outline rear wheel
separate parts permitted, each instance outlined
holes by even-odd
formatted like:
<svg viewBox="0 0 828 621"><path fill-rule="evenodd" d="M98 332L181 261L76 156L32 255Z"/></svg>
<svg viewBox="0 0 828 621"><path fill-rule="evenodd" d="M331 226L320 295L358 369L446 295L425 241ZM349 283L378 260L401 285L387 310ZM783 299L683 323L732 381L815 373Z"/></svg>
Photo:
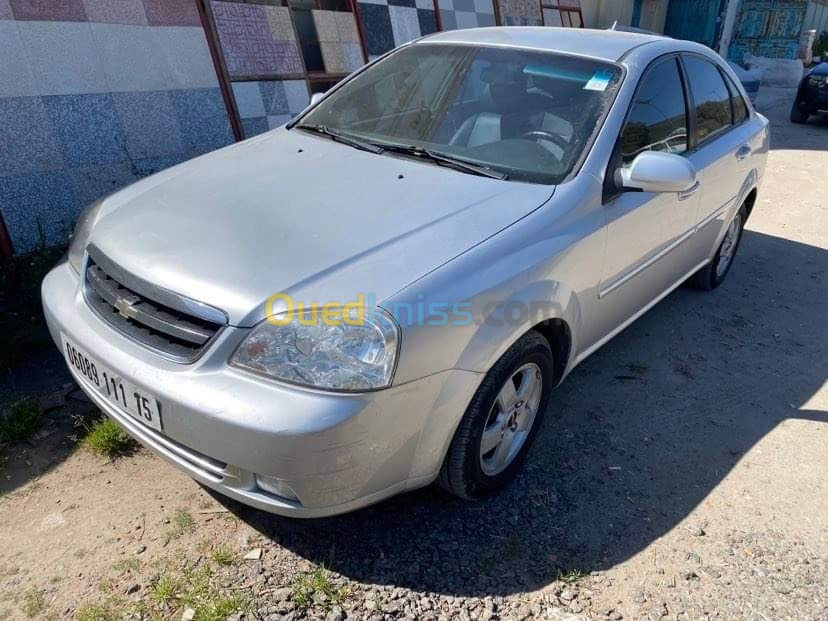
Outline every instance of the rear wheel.
<svg viewBox="0 0 828 621"><path fill-rule="evenodd" d="M442 467L438 483L454 495L470 500L481 498L514 478L536 433L550 394L554 375L552 352L546 339L538 332L530 331L509 349L489 371L474 396L455 434Z"/></svg>
<svg viewBox="0 0 828 621"><path fill-rule="evenodd" d="M717 287L723 282L731 267L740 242L746 216L746 211L744 205L739 210L730 223L723 239L712 261L692 276L691 282L695 287L704 290L711 290Z"/></svg>
<svg viewBox="0 0 828 621"><path fill-rule="evenodd" d="M799 124L806 123L810 115L806 112L803 111L800 107L799 101L795 101L791 109L790 116L790 122Z"/></svg>

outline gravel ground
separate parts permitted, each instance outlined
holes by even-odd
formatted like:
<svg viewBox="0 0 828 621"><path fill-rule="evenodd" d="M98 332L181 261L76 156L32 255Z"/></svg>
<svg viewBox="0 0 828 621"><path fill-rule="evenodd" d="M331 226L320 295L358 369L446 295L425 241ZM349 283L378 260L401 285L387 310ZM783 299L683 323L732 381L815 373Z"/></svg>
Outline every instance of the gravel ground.
<svg viewBox="0 0 828 621"><path fill-rule="evenodd" d="M828 296L828 206L823 181L828 164L828 118L795 127L786 121L788 94L766 92L759 103L774 122L772 149L762 189L728 282L711 294L680 289L580 366L554 394L545 425L517 482L480 505L462 503L432 486L343 517L309 521L285 520L217 499L144 450L110 464L77 450L60 410L51 416L44 439L31 446L6 448L6 493L0 500L0 618L24 617L39 593L42 603L33 616L72 617L98 604L113 615L188 617L189 600L182 592L165 601L156 588L162 576L183 576L202 566L211 569L209 593L241 594L245 604L230 616L251 619L392 619L404 617L430 619L828 619ZM193 519L187 528L175 528L183 512ZM227 564L216 561L219 548L231 554Z"/></svg>

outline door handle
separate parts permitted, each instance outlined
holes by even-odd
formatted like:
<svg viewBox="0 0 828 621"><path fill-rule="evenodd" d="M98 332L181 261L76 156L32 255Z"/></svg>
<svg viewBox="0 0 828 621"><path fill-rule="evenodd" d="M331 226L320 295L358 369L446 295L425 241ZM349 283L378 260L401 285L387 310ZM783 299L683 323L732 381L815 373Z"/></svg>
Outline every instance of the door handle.
<svg viewBox="0 0 828 621"><path fill-rule="evenodd" d="M735 153L736 159L740 161L745 159L752 153L752 149L749 145L745 144L740 147Z"/></svg>
<svg viewBox="0 0 828 621"><path fill-rule="evenodd" d="M696 181L691 187L684 191L678 192L678 200L681 201L688 199L692 196L700 189L701 185L699 181Z"/></svg>

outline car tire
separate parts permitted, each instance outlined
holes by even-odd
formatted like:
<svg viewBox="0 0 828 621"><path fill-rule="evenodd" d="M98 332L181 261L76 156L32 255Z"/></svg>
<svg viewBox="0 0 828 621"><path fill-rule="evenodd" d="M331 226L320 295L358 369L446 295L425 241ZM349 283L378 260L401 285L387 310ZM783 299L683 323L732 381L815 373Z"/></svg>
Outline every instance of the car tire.
<svg viewBox="0 0 828 621"><path fill-rule="evenodd" d="M806 112L804 112L800 109L799 102L795 101L791 109L790 116L790 122L798 124L802 124L806 123L810 115Z"/></svg>
<svg viewBox="0 0 828 621"><path fill-rule="evenodd" d="M532 330L519 339L495 364L486 375L471 401L453 437L438 478L438 484L454 495L467 500L477 500L508 483L517 473L532 441L537 434L552 388L554 377L553 355L548 342L540 333ZM484 452L500 434L500 442L493 448ZM514 390L515 399L510 403L506 403ZM487 445L483 445L485 432Z"/></svg>
<svg viewBox="0 0 828 621"><path fill-rule="evenodd" d="M690 284L694 287L701 290L711 290L719 286L725 279L731 268L741 240L747 213L744 204L731 221L727 231L719 246L713 259L691 277ZM722 265L723 260L728 262Z"/></svg>

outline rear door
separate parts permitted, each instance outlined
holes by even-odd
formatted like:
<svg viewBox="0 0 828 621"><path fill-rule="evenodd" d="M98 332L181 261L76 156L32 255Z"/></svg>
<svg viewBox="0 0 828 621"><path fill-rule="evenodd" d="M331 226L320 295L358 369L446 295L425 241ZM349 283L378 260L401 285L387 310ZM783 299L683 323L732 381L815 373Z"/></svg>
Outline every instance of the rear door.
<svg viewBox="0 0 828 621"><path fill-rule="evenodd" d="M737 200L748 172L747 165L751 151L750 143L751 131L745 122L747 115L743 100L739 97L742 107L737 106L735 112L731 89L722 72L714 62L699 55L683 54L682 61L689 89L689 100L691 104L691 149L687 156L696 168L701 189L696 224L700 226L691 243L693 257L696 262L702 262L709 256L717 237Z"/></svg>

